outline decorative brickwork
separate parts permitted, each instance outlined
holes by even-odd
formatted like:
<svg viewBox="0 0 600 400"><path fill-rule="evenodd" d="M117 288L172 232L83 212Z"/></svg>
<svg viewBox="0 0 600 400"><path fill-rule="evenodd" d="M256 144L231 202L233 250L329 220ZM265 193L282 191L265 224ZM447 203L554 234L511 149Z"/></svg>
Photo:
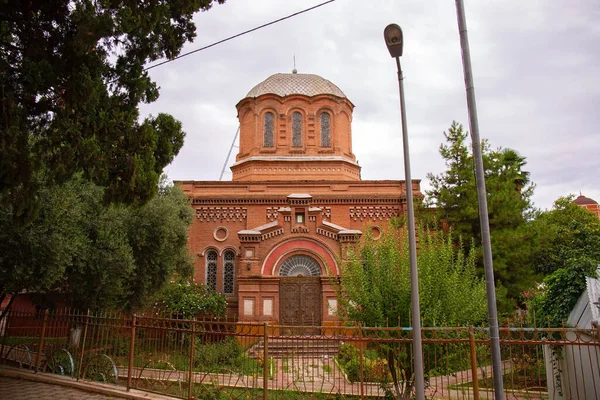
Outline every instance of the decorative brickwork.
<svg viewBox="0 0 600 400"><path fill-rule="evenodd" d="M317 231L317 234L324 236L337 241L338 239L338 235L335 233L321 228L317 228L316 233Z"/></svg>
<svg viewBox="0 0 600 400"><path fill-rule="evenodd" d="M294 226L291 230L292 233L309 233L309 228L305 226L297 225L299 226Z"/></svg>
<svg viewBox="0 0 600 400"><path fill-rule="evenodd" d="M271 238L277 236L284 234L284 229L282 228L264 234L261 236L261 240L266 240Z"/></svg>
<svg viewBox="0 0 600 400"><path fill-rule="evenodd" d="M266 216L267 220L272 221L273 221L279 216L278 207L267 207L266 210Z"/></svg>
<svg viewBox="0 0 600 400"><path fill-rule="evenodd" d="M212 221L216 222L221 221L241 221L247 218L247 209L244 207L200 207L196 209L196 218L202 222L207 222Z"/></svg>
<svg viewBox="0 0 600 400"><path fill-rule="evenodd" d="M388 219L400 216L400 208L392 206L375 206L371 207L350 207L349 210L350 217L354 220L363 220L367 219L378 220Z"/></svg>

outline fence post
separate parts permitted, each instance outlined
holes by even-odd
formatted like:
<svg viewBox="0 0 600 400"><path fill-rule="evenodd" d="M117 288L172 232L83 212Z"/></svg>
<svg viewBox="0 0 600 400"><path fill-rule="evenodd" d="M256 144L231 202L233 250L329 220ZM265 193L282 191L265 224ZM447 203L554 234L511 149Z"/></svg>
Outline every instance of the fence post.
<svg viewBox="0 0 600 400"><path fill-rule="evenodd" d="M0 349L0 360L4 359L5 357L4 351L6 343L7 336L8 334L9 324L12 313L12 308L9 308L4 310L3 318L4 322L4 330L3 334L2 345Z"/></svg>
<svg viewBox="0 0 600 400"><path fill-rule="evenodd" d="M36 354L35 368L35 372L37 372L39 368L39 363L40 365L42 351L44 343L47 325L48 319L48 309L45 309L44 313L42 329L39 342L37 356Z"/></svg>
<svg viewBox="0 0 600 400"><path fill-rule="evenodd" d="M362 331L361 325L359 322L358 326L359 340L359 371L360 385L359 383L360 391L360 396L361 400L364 398L364 381L363 360L363 352Z"/></svg>
<svg viewBox="0 0 600 400"><path fill-rule="evenodd" d="M479 400L478 372L477 367L476 350L476 346L474 332L474 327L469 325L469 337L470 351L471 367L473 387L473 400Z"/></svg>
<svg viewBox="0 0 600 400"><path fill-rule="evenodd" d="M87 311L84 324L83 341L82 340L81 352L78 369L77 375L77 379L78 381L81 377L83 360L84 358L85 349L85 345L87 338L87 334L89 319L89 317L90 311L88 307Z"/></svg>
<svg viewBox="0 0 600 400"><path fill-rule="evenodd" d="M135 342L135 328L137 317L135 313L132 315L131 326L130 346L129 353L128 369L127 382L127 391L131 390L132 384L132 374L134 358Z"/></svg>
<svg viewBox="0 0 600 400"><path fill-rule="evenodd" d="M264 330L263 337L264 343L263 352L263 400L268 400L268 374L269 370L268 365L268 324L266 321L264 324Z"/></svg>
<svg viewBox="0 0 600 400"><path fill-rule="evenodd" d="M195 352L195 336L196 322L195 318L191 320L190 348L190 353L189 351L190 357L189 363L188 388L188 399L193 399L193 371Z"/></svg>

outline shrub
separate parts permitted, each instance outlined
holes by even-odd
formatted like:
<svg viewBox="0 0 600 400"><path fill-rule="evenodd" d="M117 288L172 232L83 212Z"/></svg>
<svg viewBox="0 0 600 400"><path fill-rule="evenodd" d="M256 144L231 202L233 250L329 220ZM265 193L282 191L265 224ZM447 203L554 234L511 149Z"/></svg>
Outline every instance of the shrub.
<svg viewBox="0 0 600 400"><path fill-rule="evenodd" d="M154 303L155 310L164 310L179 314L185 318L192 318L201 315L209 315L219 317L225 316L227 305L225 296L219 293L205 285L182 281L178 281L170 283L163 288L156 297Z"/></svg>
<svg viewBox="0 0 600 400"><path fill-rule="evenodd" d="M237 366L241 361L241 357L244 351L243 345L237 341L235 337L230 336L219 342L209 343L202 343L202 338L196 338L195 357L195 366L209 369L213 366L232 367Z"/></svg>

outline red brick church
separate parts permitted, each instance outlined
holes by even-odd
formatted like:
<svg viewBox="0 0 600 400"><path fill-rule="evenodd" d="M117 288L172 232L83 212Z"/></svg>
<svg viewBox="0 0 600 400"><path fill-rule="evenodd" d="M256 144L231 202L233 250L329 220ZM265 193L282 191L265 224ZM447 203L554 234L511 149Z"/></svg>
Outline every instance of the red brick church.
<svg viewBox="0 0 600 400"><path fill-rule="evenodd" d="M317 75L299 73L289 74L274 74L257 85L236 105L240 127L239 152L233 165L231 181L188 181L178 182L192 201L195 219L190 231L190 247L195 259L194 280L208 285L227 296L230 316L235 315L241 321L278 322L282 324L326 325L335 324L337 302L330 278L341 275L340 263L349 247L355 246L367 230L376 238L390 219L405 212L405 182L396 180L361 180L361 169L353 152L351 123L354 105L335 84ZM419 180L412 181L414 193L419 194Z"/></svg>

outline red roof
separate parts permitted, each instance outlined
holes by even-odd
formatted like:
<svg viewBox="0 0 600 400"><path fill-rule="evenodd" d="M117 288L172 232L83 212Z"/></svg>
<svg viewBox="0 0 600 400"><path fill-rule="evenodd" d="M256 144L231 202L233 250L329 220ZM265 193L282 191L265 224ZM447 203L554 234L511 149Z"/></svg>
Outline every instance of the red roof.
<svg viewBox="0 0 600 400"><path fill-rule="evenodd" d="M572 202L574 203L581 206L583 205L598 204L598 202L590 198L588 198L582 195L580 195Z"/></svg>

